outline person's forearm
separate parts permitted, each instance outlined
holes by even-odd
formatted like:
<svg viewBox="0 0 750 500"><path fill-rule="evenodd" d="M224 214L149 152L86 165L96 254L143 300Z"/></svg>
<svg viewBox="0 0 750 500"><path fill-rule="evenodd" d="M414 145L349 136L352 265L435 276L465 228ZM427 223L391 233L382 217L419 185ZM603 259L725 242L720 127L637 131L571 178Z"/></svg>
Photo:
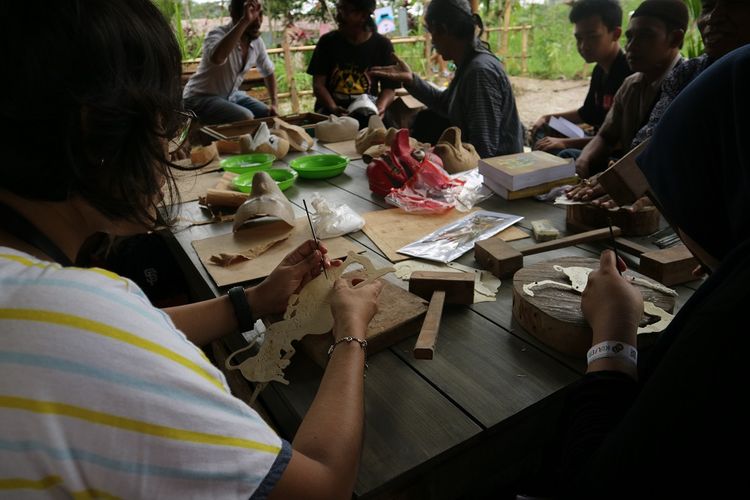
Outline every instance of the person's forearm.
<svg viewBox="0 0 750 500"><path fill-rule="evenodd" d="M232 304L228 296L217 298L181 306L170 307L161 309L169 315L177 328L184 333L189 340L198 346L204 346L226 335L238 331L238 325Z"/></svg>
<svg viewBox="0 0 750 500"><path fill-rule="evenodd" d="M376 104L379 113L382 114L390 105L393 101L395 97L395 91L392 89L385 88L387 89L382 89L377 99Z"/></svg>
<svg viewBox="0 0 750 500"><path fill-rule="evenodd" d="M577 109L572 110L560 113L554 113L549 116L555 116L567 119L573 123L578 124L583 121L579 114Z"/></svg>
<svg viewBox="0 0 750 500"><path fill-rule="evenodd" d="M338 106L330 93L326 87L324 83L315 82L314 87L314 93L317 98L321 101L323 105L328 111L332 113L337 110Z"/></svg>
<svg viewBox="0 0 750 500"><path fill-rule="evenodd" d="M443 92L423 80L417 75L412 73L413 77L411 82L405 83L404 85L411 95L423 103L429 108L436 112L446 114L447 110L441 109L441 97Z"/></svg>
<svg viewBox="0 0 750 500"><path fill-rule="evenodd" d="M224 64L230 53L237 45L249 24L244 17L239 21L238 21L216 45L210 55L210 59L211 63L219 65Z"/></svg>
<svg viewBox="0 0 750 500"><path fill-rule="evenodd" d="M234 308L228 296L223 296L217 298L186 305L161 309L169 315L177 328L184 333L189 340L199 346L204 346L224 336L239 331L239 326ZM245 293L254 321L272 314L271 307L258 287L245 287Z"/></svg>
<svg viewBox="0 0 750 500"><path fill-rule="evenodd" d="M598 165L606 161L611 150L604 139L599 135L592 137L579 156L578 161L585 163L589 167Z"/></svg>
<svg viewBox="0 0 750 500"><path fill-rule="evenodd" d="M272 74L264 78L264 83L268 91L272 106L276 107L278 103L277 86L276 78L275 77L275 73Z"/></svg>
<svg viewBox="0 0 750 500"><path fill-rule="evenodd" d="M636 347L637 345L637 327L632 327L614 322L607 328L593 328L592 346L605 341L612 341L621 342ZM624 373L632 378L637 379L637 366L629 361L613 357L597 359L588 364L587 373L591 373L601 371L616 371Z"/></svg>
<svg viewBox="0 0 750 500"><path fill-rule="evenodd" d="M565 148L580 149L584 149L592 141L592 137L584 137L582 138L566 138L560 139L563 144Z"/></svg>
<svg viewBox="0 0 750 500"><path fill-rule="evenodd" d="M315 398L300 426L292 444L293 448L326 467L331 473L331 477L340 482L335 491L351 491L354 487L362 444L364 411L363 386L365 352L357 341L339 343L334 349ZM366 338L364 328L347 330L345 334L360 338Z"/></svg>

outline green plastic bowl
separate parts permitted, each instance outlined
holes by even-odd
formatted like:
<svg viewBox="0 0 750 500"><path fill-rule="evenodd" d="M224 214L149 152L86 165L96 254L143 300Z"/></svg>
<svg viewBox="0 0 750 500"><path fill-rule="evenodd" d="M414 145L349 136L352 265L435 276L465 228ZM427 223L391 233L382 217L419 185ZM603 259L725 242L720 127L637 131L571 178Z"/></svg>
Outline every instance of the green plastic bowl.
<svg viewBox="0 0 750 500"><path fill-rule="evenodd" d="M348 158L340 155L330 154L322 154L318 155L309 155L298 158L290 162L290 167L298 173L301 178L322 179L334 177L341 174L345 169L349 162Z"/></svg>
<svg viewBox="0 0 750 500"><path fill-rule="evenodd" d="M226 171L241 174L254 170L269 169L275 160L275 156L271 154L257 153L245 154L235 156L221 160L220 167Z"/></svg>
<svg viewBox="0 0 750 500"><path fill-rule="evenodd" d="M297 172L285 169L271 169L264 169L255 170L241 174L232 181L232 185L241 192L250 193L252 185L252 179L256 173L263 171L269 174L282 192L292 186L298 176Z"/></svg>

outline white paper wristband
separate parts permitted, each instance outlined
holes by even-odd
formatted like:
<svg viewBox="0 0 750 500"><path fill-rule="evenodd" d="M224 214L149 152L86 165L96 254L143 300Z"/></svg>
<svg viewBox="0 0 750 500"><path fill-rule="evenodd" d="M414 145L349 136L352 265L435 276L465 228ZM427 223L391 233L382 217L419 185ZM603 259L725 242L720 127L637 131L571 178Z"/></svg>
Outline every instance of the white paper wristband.
<svg viewBox="0 0 750 500"><path fill-rule="evenodd" d="M613 358L626 360L636 366L637 366L637 349L633 346L626 343L614 341L604 341L591 347L587 353L587 362L589 365L595 360L603 358Z"/></svg>

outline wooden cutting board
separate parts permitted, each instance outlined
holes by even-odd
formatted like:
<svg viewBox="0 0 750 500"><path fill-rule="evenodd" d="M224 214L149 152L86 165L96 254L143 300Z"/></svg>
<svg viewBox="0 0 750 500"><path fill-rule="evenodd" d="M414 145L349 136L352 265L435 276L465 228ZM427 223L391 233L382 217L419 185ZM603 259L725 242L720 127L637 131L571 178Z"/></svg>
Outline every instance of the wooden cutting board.
<svg viewBox="0 0 750 500"><path fill-rule="evenodd" d="M356 151L355 141L353 139L351 140L332 143L321 143L321 145L330 150L336 153L347 157L351 160L356 160L362 158L362 155Z"/></svg>
<svg viewBox="0 0 750 500"><path fill-rule="evenodd" d="M413 258L409 256L397 253L397 250L429 234L439 228L480 209L476 208L469 212L463 212L453 209L443 214L436 215L428 214L414 214L406 212L398 208L369 212L362 215L365 221L363 232L372 240L391 262L396 262ZM498 237L507 242L529 237L528 233L515 226L511 226L494 237Z"/></svg>
<svg viewBox="0 0 750 500"><path fill-rule="evenodd" d="M557 288L536 289L532 297L523 292L523 286L534 281L549 280L565 283L571 283L562 272L555 270L553 266L571 267L576 266L598 269L600 263L597 259L582 257L566 257L538 263L520 270L513 276L513 316L526 331L554 349L572 356L583 357L591 346L592 332L584 318L581 309L581 294ZM649 301L668 312L673 312L675 303L675 297L642 285L635 285L642 293L645 301ZM628 269L623 275L643 278L654 283L657 282ZM648 321L644 320L640 326L644 326Z"/></svg>
<svg viewBox="0 0 750 500"><path fill-rule="evenodd" d="M621 228L623 236L645 236L653 233L659 229L660 219L660 212L653 206L634 212L625 209L611 210L589 204L566 205L566 224L572 229L578 231L596 228L608 227L610 218L613 226Z"/></svg>
<svg viewBox="0 0 750 500"><path fill-rule="evenodd" d="M295 227L291 228L284 222L277 219L256 220L240 231L191 242L205 268L219 287L235 284L267 276L283 258L306 240L311 238L310 229L306 218L297 218ZM211 262L211 256L221 253L241 253L279 239L286 235L286 239L277 243L260 255L250 260L224 267ZM342 237L323 240L323 244L328 248L328 256L332 259L344 257L350 250L356 253L364 251L364 247L353 241Z"/></svg>
<svg viewBox="0 0 750 500"><path fill-rule="evenodd" d="M367 351L370 356L410 336L417 334L421 327L423 318L427 310L428 302L396 285L384 280L384 286L378 299L378 312L373 318L369 325L367 333ZM321 367L325 366L328 360L327 351L333 340L331 332L324 335L308 335L301 340L302 347L306 354ZM350 272L344 276L351 276Z"/></svg>
<svg viewBox="0 0 750 500"><path fill-rule="evenodd" d="M168 204L174 204L180 202L188 202L197 200L202 196L204 196L209 188L213 188L222 177L222 172L219 171L200 174L193 172L176 171L174 176L179 198L172 193L168 193L169 199Z"/></svg>

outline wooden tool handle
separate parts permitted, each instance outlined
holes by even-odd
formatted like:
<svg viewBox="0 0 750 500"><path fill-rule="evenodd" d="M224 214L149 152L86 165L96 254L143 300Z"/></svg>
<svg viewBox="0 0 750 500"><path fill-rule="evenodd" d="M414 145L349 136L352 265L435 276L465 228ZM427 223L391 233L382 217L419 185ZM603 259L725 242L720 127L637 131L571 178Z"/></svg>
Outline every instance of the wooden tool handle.
<svg viewBox="0 0 750 500"><path fill-rule="evenodd" d="M422 326L413 350L413 354L416 359L433 359L434 349L439 329L445 297L445 291L435 291L432 295L431 301Z"/></svg>
<svg viewBox="0 0 750 500"><path fill-rule="evenodd" d="M648 252L654 251L656 249L643 246L629 240L625 238L621 238L617 237L615 241L619 249L636 257Z"/></svg>
<svg viewBox="0 0 750 500"><path fill-rule="evenodd" d="M248 199L249 195L241 192L212 189L207 189L206 200L208 205L233 208L237 208L241 205Z"/></svg>
<svg viewBox="0 0 750 500"><path fill-rule="evenodd" d="M601 228L564 237L535 245L526 249L521 250L521 254L525 256L544 252L560 248L568 247L576 244L610 238L610 232L609 228ZM621 236L621 231L619 227L613 226L612 231L615 236Z"/></svg>

